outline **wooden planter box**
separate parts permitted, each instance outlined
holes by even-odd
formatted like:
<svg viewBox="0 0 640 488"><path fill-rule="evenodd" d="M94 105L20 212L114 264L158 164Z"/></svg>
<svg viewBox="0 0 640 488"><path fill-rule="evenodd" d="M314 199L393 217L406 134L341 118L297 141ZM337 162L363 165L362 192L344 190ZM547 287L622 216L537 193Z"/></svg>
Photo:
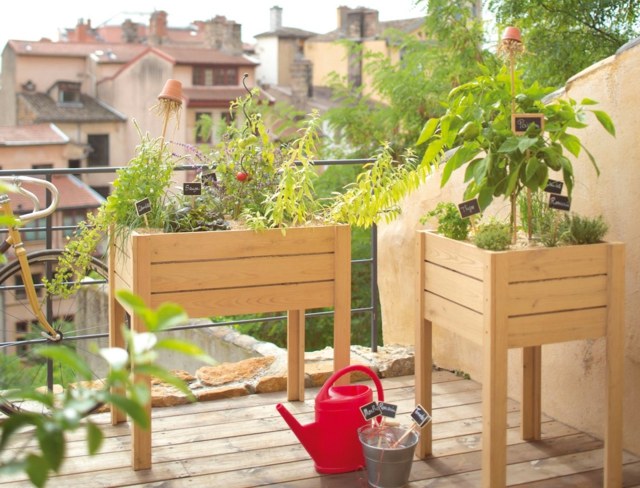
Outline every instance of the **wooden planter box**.
<svg viewBox="0 0 640 488"><path fill-rule="evenodd" d="M419 322L416 331L416 400L431 411L432 323L456 333L481 346L483 355L483 432L482 475L484 488L506 486L507 352L509 348L523 348L522 434L524 439L540 439L540 385L541 345L572 340L607 337L606 390L603 420L606 424L605 455L605 487L622 486L622 387L624 308L624 244L615 243L549 248L533 248L501 252L485 251L468 243L452 240L428 231L420 231L418 241L420 261L418 271L419 298L418 303ZM423 430L417 453L421 458L431 454L431 425Z"/></svg>
<svg viewBox="0 0 640 488"><path fill-rule="evenodd" d="M242 314L287 311L288 371L287 388L289 400L304 400L304 311L311 308L334 307L334 369L349 365L351 296L351 242L349 225L330 226L290 228L284 233L279 228L263 231L239 230L186 233L154 233L132 232L125 242L113 243L110 248L109 266L111 343L116 347L124 344L119 330L126 310L131 316L133 330L144 331L144 324L116 300L114 291L126 288L137 294L153 309L166 300L180 304L191 318ZM134 469L145 469L151 466L150 433L134 428ZM124 421L117 411L113 416L113 422Z"/></svg>

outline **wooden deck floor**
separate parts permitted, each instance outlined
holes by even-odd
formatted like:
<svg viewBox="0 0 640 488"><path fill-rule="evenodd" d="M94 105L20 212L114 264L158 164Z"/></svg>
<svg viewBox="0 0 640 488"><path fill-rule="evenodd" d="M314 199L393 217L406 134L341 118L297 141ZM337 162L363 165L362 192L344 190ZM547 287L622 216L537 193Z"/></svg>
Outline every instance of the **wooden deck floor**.
<svg viewBox="0 0 640 488"><path fill-rule="evenodd" d="M106 415L96 417L104 424L106 437L101 453L93 457L87 457L85 444L80 434L71 435L66 461L60 475L51 478L48 487L114 487L118 486L244 488L262 486L301 488L329 488L366 487L366 474L362 471L340 475L320 476L315 471L311 459L275 409L275 403L286 401L285 392L250 396L153 410L153 466L151 470L135 472L130 467L130 437L127 425L111 426ZM409 487L476 487L480 486L481 406L480 385L473 381L461 379L450 373L441 371L434 375L434 458L425 461L414 460ZM510 400L508 419L508 485L531 488L586 487L602 487L602 442L559 422L543 417L543 441L527 443L519 439L519 404ZM384 379L385 400L399 405L399 418L409 420L408 414L414 407L414 377ZM307 400L286 405L303 424L313 420L313 402L317 389L307 391ZM624 487L640 486L640 458L625 453ZM27 482L19 478L2 478L0 488L30 486Z"/></svg>

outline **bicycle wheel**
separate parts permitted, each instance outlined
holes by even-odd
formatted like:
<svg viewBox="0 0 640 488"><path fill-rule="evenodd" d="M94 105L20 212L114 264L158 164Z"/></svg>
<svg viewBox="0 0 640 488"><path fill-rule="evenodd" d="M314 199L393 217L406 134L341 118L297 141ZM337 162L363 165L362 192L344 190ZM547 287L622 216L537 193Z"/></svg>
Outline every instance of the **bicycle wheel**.
<svg viewBox="0 0 640 488"><path fill-rule="evenodd" d="M12 397L8 400L3 392L28 388L48 389L56 394L61 393L80 384L74 370L57 362L45 359L35 354L42 345L62 344L73 349L88 363L96 378L88 384L84 381L81 385L97 390L103 387L108 365L94 351L108 345L108 307L107 266L100 260L94 259L79 291L69 298L48 295L41 278L54 275L62 250L45 250L28 254L28 259L42 310L52 325L62 336L61 341L53 342L43 337L40 327L27 299L18 261L13 261L0 270L0 354L0 410L8 415L17 411L29 411L47 414L42 404L24 399ZM88 414L97 410L101 405L91 403L83 414Z"/></svg>

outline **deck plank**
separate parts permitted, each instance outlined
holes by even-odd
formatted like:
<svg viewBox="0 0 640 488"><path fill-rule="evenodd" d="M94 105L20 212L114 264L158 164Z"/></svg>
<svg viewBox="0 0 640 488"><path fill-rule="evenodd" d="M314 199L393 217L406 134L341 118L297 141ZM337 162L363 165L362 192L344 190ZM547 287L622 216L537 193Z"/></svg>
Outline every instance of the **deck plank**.
<svg viewBox="0 0 640 488"><path fill-rule="evenodd" d="M99 455L87 457L84 433L72 433L68 438L66 461L60 474L51 478L48 487L89 486L93 487L158 486L165 488L188 486L203 487L248 488L262 486L301 488L334 488L366 486L366 473L362 471L322 477L315 471L312 460L276 411L275 405L281 401L302 424L314 421L314 398L319 388L308 389L305 402L286 402L286 392L262 394L153 410L153 469L134 472L130 466L131 437L127 425L111 426L107 414L93 417L105 430L105 440ZM443 370L434 373L433 420L434 458L414 461L409 487L479 487L482 438L481 385ZM507 477L509 486L540 488L571 486L598 487L602 481L602 441L543 415L542 441L522 442L519 431L520 415L518 402L509 399L507 418ZM385 400L398 404L399 420L408 425L408 414L414 407L414 377L383 378ZM640 486L640 459L625 452L624 487ZM30 486L23 476L0 477L0 488Z"/></svg>

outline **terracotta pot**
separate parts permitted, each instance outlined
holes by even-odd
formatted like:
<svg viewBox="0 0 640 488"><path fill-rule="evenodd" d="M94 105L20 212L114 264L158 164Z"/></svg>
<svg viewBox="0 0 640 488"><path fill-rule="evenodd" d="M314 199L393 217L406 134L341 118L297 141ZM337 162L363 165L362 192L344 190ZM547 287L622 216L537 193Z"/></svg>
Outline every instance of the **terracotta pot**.
<svg viewBox="0 0 640 488"><path fill-rule="evenodd" d="M158 99L165 99L172 100L177 102L182 103L182 85L180 81L172 79L166 80L166 82L161 92L158 96Z"/></svg>
<svg viewBox="0 0 640 488"><path fill-rule="evenodd" d="M520 30L516 27L510 26L511 27L506 27L503 33L502 40L504 41L508 40L515 41L520 43L522 42Z"/></svg>

